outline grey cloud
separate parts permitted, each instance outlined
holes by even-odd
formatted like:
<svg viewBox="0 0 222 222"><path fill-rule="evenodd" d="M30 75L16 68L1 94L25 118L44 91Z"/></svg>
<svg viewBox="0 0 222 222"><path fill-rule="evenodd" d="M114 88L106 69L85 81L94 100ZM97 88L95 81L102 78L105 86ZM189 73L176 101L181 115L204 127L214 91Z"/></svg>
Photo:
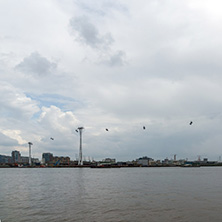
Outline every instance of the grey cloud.
<svg viewBox="0 0 222 222"><path fill-rule="evenodd" d="M6 147L10 146L14 146L18 145L18 143L15 139L9 138L9 137L5 135L0 132L0 136L1 146L8 146ZM3 152L3 149L2 150Z"/></svg>
<svg viewBox="0 0 222 222"><path fill-rule="evenodd" d="M98 52L98 57L100 61L99 64L102 64L107 65L112 67L115 66L120 66L125 65L126 61L125 63L126 54L123 50L119 50L115 52L112 51L111 47L114 42L114 40L111 34L107 33L103 35L101 35L95 25L91 23L87 17L83 16L84 17L76 17L71 19L70 22L72 29L78 33L78 37L77 40L78 40L86 45L90 46L92 49L96 49L97 54Z"/></svg>
<svg viewBox="0 0 222 222"><path fill-rule="evenodd" d="M96 48L101 49L105 47L105 48L109 46L113 43L113 39L111 35L111 34L108 33L104 35L100 35L98 29L91 23L87 17L83 16L81 17L76 17L71 19L70 22L71 28L77 32L78 32L79 38L80 41L89 46L93 48Z"/></svg>
<svg viewBox="0 0 222 222"><path fill-rule="evenodd" d="M33 52L29 57L24 58L22 62L18 64L15 68L22 72L24 72L30 74L36 74L40 76L48 75L48 74L52 73L55 68L56 68L56 64L52 62L51 62L46 58L42 56L37 52Z"/></svg>
<svg viewBox="0 0 222 222"><path fill-rule="evenodd" d="M114 53L107 57L109 58L105 59L104 59L102 63L108 65L112 67L113 66L122 66L126 64L125 58L126 56L125 57L125 52L121 51L118 51Z"/></svg>

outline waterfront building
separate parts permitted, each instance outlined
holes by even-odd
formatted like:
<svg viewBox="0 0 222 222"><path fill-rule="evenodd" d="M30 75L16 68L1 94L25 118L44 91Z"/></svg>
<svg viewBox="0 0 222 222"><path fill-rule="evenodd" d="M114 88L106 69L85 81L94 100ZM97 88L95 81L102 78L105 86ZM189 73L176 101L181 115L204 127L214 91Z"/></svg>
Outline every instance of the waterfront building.
<svg viewBox="0 0 222 222"><path fill-rule="evenodd" d="M162 164L164 165L168 165L170 161L168 158L164 158L166 159L162 160Z"/></svg>
<svg viewBox="0 0 222 222"><path fill-rule="evenodd" d="M102 162L107 163L113 164L116 163L116 159L108 158L106 158L102 160Z"/></svg>
<svg viewBox="0 0 222 222"><path fill-rule="evenodd" d="M21 153L19 151L15 150L14 152L13 150L11 156L1 155L0 156L0 164L7 164L5 165L12 164L17 164L28 165L29 161L29 157L21 156ZM32 158L32 163L39 163L39 159L35 158Z"/></svg>
<svg viewBox="0 0 222 222"><path fill-rule="evenodd" d="M12 163L12 157L11 156L1 155L0 156L0 164L8 164Z"/></svg>
<svg viewBox="0 0 222 222"><path fill-rule="evenodd" d="M53 154L51 153L43 153L42 156L42 162L45 164L47 164L53 161Z"/></svg>
<svg viewBox="0 0 222 222"><path fill-rule="evenodd" d="M70 163L70 157L66 157L60 156L61 157L58 156L54 156L52 161L53 165L56 165L54 166L59 165L69 165Z"/></svg>
<svg viewBox="0 0 222 222"><path fill-rule="evenodd" d="M20 163L24 164L28 164L29 162L29 157L21 156L20 160L21 158L21 162Z"/></svg>
<svg viewBox="0 0 222 222"><path fill-rule="evenodd" d="M116 159L108 158L106 158L101 161L99 161L98 165L116 165Z"/></svg>
<svg viewBox="0 0 222 222"><path fill-rule="evenodd" d="M50 166L66 165L69 165L70 163L70 157L66 156L68 157L60 156L53 156L53 154L51 153L43 153L42 156L42 163L47 165Z"/></svg>
<svg viewBox="0 0 222 222"><path fill-rule="evenodd" d="M149 162L149 166L157 166L158 164L158 162L153 160L150 160Z"/></svg>
<svg viewBox="0 0 222 222"><path fill-rule="evenodd" d="M137 164L143 166L149 166L150 164L153 160L153 159L146 156L145 156L143 157L142 157L138 159L137 160Z"/></svg>
<svg viewBox="0 0 222 222"><path fill-rule="evenodd" d="M33 164L34 163L40 163L39 159L37 158L31 158Z"/></svg>
<svg viewBox="0 0 222 222"><path fill-rule="evenodd" d="M78 165L78 160L70 160L69 164L70 166L74 166Z"/></svg>
<svg viewBox="0 0 222 222"><path fill-rule="evenodd" d="M20 163L21 161L21 155L19 151L15 150L16 151L12 151L11 156L12 154L12 159L13 163Z"/></svg>

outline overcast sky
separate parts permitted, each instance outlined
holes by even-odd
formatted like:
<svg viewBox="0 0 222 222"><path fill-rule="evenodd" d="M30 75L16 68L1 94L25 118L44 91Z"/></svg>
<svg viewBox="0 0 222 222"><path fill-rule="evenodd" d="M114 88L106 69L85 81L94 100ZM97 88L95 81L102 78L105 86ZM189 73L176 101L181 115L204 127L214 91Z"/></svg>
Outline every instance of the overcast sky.
<svg viewBox="0 0 222 222"><path fill-rule="evenodd" d="M10 155L13 150L19 150L23 156L28 156L28 141L32 142L32 156L41 158L43 152L49 152L59 156L68 156L76 160L79 147L79 135L74 130L81 126L85 127L83 134L83 155L86 159L90 157L99 160L108 157L123 160L132 160L142 156L147 156L157 159L172 158L175 153L178 159L187 158L194 161L199 157L217 161L222 154L222 26L221 1L217 0L115 0L49 0L43 1L17 0L0 0L0 154Z"/></svg>

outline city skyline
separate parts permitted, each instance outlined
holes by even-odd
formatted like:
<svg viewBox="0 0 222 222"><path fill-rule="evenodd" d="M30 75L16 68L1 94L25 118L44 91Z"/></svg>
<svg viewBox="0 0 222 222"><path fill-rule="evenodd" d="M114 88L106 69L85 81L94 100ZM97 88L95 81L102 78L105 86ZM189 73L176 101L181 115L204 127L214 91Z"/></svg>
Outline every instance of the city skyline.
<svg viewBox="0 0 222 222"><path fill-rule="evenodd" d="M219 9L222 4L219 0L190 0L156 1L134 0L116 2L109 0L82 1L68 0L64 2L57 0L50 0L46 2L22 0L17 2L2 0L0 4L0 38L1 42L0 51L0 154L6 154L13 150L20 150L25 156L29 156L28 141L32 142L32 156L40 158L42 153L46 151L61 155L70 156L73 160L79 153L79 135L75 130L84 126L82 150L83 156L90 156L97 160L106 157L114 157L119 160L127 161L136 157L148 155L156 159L171 158L175 153L180 158L196 159L198 155L216 161L222 154L222 123L222 86L222 68L220 59L222 42L222 32L221 28L222 16Z"/></svg>
<svg viewBox="0 0 222 222"><path fill-rule="evenodd" d="M116 159L115 157L104 157L101 159L94 159L93 157L87 156L82 156L82 164L79 164L79 156L75 155L77 156L74 158L65 155L57 156L59 155L54 155L54 153L45 151L47 152L42 152L41 158L39 158L31 157L32 161L44 163L45 161L44 159L50 160L50 155L53 159L53 157L58 158L69 158L69 161L75 161L77 166L78 165L83 165L83 162L100 162L105 160L106 159L114 160L118 162L127 162L136 161L140 159L149 159L155 161L200 161L198 162L204 161L208 161L212 162L212 161L216 162L221 163L221 157L220 155L217 159L213 160L208 159L208 157L204 156L197 155L195 159L190 159L183 157L178 157L175 153L173 156L160 158L161 159L156 159L150 156L148 157L147 155L142 157L136 156L132 159L128 159L127 161L124 161L120 159ZM30 156L23 156L21 152L18 150L12 150L11 152L11 156L7 155L2 155L2 153L0 153L0 157L8 158L11 158L10 162L1 162L1 158L0 159L0 163L15 163L22 162L26 163L30 166ZM24 159L21 162L20 159Z"/></svg>

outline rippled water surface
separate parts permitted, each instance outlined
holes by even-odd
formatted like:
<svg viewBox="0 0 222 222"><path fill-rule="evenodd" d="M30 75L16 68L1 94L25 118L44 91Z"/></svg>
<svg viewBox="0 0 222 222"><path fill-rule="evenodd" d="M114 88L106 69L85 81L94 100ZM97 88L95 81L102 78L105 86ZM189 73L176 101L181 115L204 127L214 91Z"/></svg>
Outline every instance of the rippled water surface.
<svg viewBox="0 0 222 222"><path fill-rule="evenodd" d="M206 168L203 167L199 168L126 168L102 169L80 168L36 168L28 169L22 168L0 169L0 218L2 222L43 221L49 222L54 221L84 221L89 222L120 221L124 222L129 221L135 222L136 221L192 221L197 222L222 221L222 167L212 167Z"/></svg>

